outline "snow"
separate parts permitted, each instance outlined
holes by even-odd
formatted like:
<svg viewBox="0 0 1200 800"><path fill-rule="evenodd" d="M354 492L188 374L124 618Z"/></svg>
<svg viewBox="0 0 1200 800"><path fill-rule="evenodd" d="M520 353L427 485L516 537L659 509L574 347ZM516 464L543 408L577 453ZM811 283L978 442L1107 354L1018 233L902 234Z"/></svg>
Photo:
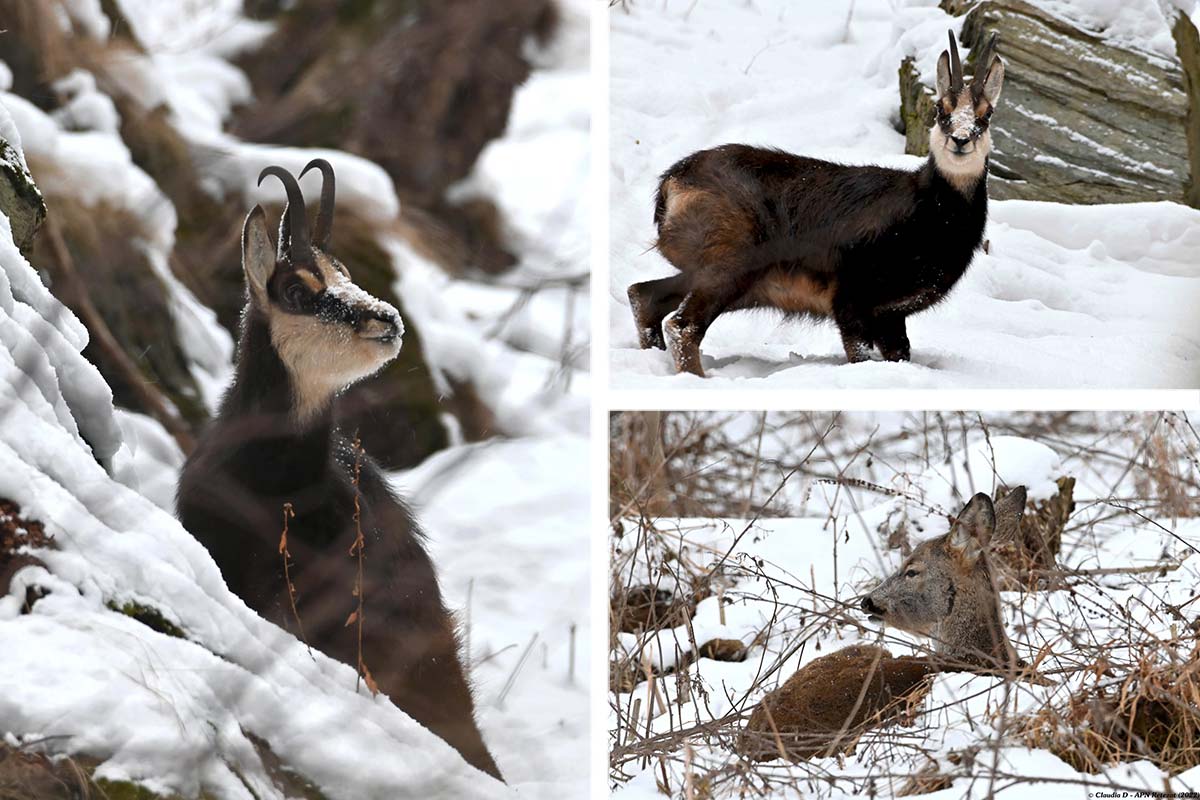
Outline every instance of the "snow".
<svg viewBox="0 0 1200 800"><path fill-rule="evenodd" d="M778 0L750 3L634 3L611 10L610 365L612 386L619 389L760 387L765 388L1193 388L1200 383L1200 340L1191 321L1200 298L1200 211L1167 202L1083 207L1025 201L992 201L985 238L990 242L943 304L908 318L913 361L848 364L835 326L829 321L787 321L773 311L742 311L723 315L712 325L701 346L707 379L676 374L667 352L639 350L625 289L632 283L672 275L676 270L653 249L652 199L658 174L686 154L729 141L768 145L828 160L916 169L922 160L903 154L903 137L892 127L897 105L896 70L902 57L913 54L930 81L948 29L961 25L929 1L894 5L881 0L847 1L801 5ZM1097 3L1088 9L1125 8L1123 19L1154 3Z"/></svg>
<svg viewBox="0 0 1200 800"><path fill-rule="evenodd" d="M217 323L215 313L203 306L170 270L168 258L173 247L177 220L175 209L150 176L133 163L131 153L120 138L113 108L113 120L97 109L110 108L113 101L96 91L93 76L78 72L71 75L67 85L75 97L52 117L18 95L0 92L0 103L8 110L25 146L26 157L34 162L35 179L44 194L72 196L85 205L124 211L138 221L139 229L128 232L144 250L150 265L165 287L180 342L207 409L214 411L231 372L232 337Z"/></svg>
<svg viewBox="0 0 1200 800"><path fill-rule="evenodd" d="M52 113L52 117L66 130L95 130L113 134L117 134L120 124L120 117L111 98L97 90L94 74L81 69L76 69L53 84L54 89L65 102Z"/></svg>
<svg viewBox="0 0 1200 800"><path fill-rule="evenodd" d="M483 734L507 779L525 799L587 796L590 722L588 685L590 629L588 541L589 477L588 444L586 436L558 434L454 448L430 458L417 469L397 475L393 485L416 503L419 516L430 535L431 553L440 570L443 591L464 622L469 618L468 636L474 668L472 674ZM572 639L574 643L574 674L570 672ZM504 686L515 673L510 689Z"/></svg>
<svg viewBox="0 0 1200 800"><path fill-rule="evenodd" d="M145 497L168 514L175 514L175 495L177 478L186 458L176 442L157 420L145 415L117 408L113 411L124 445L114 459L111 471L113 478Z"/></svg>
<svg viewBox="0 0 1200 800"><path fill-rule="evenodd" d="M245 772L263 797L276 797L264 767L253 753L246 733L262 737L280 757L324 787L331 797L395 796L402 786L414 796L455 796L467 788L486 797L507 797L506 790L488 785L447 746L382 699L354 693L355 671L319 655L312 657L291 637L258 617L228 591L208 553L167 512L108 475L84 440L111 445L121 437L107 385L56 325L37 313L20 287L41 287L35 272L13 246L6 219L0 229L0 408L0 495L18 501L27 517L43 522L58 548L38 554L47 567L25 567L0 607L0 635L8 645L0 653L0 715L7 733L35 737L68 734L71 752L85 752L103 759L102 775L150 781L153 788L193 794L202 788L221 798L251 798L231 770ZM133 601L157 609L188 633L185 641L160 634L107 607ZM26 616L18 613L25 584L51 590ZM52 318L74 320L69 310L35 293ZM421 756L397 761L386 754L408 750Z"/></svg>
<svg viewBox="0 0 1200 800"><path fill-rule="evenodd" d="M637 520L625 520L625 537L613 540L616 567L625 585L660 582L661 589L675 589L674 574L686 566L705 572L724 556L724 620L716 596L699 602L692 624L641 637L618 633L618 652L640 653L658 667L673 666L692 639L735 638L751 646L747 660L737 663L699 659L685 673L658 680L666 711L646 721L647 685L608 698L627 715L640 698L636 736L623 724L622 742L635 745L643 738L664 734L663 761L627 760L609 775L615 798L662 798L656 786L666 779L672 797L683 797L684 763L690 759L694 785L708 785L714 798L748 796L769 775L777 797L894 796L907 776L934 758L943 772L960 774L951 788L923 796L956 800L988 796L993 755L999 770L1022 778L996 781L996 797L1042 798L1049 790L1083 798L1086 786L1179 791L1200 789L1194 769L1171 778L1148 761L1110 766L1100 776L1078 772L1049 751L1029 748L994 716L1002 708L1012 717L1063 700L1095 676L1054 672L1105 651L1118 664L1136 647L1179 640L1161 609L1192 600L1200 572L1194 548L1200 543L1200 519L1142 521L1135 516L1114 517L1109 501L1141 496L1121 457L1134 454L1141 437L1126 414L1077 415L1037 439L983 432L979 425L940 432L921 415L840 413L837 434L779 496L774 508L789 510L788 517L747 519L655 519L663 544L632 547ZM827 473L868 481L956 512L976 490L991 493L994 481L1028 483L1031 501L1050 496L1055 476L1074 476L1076 509L1065 534L1060 564L1077 569L1181 564L1163 576L1108 575L1096 581L1075 581L1072 592L1004 592L1001 603L1008 633L1020 655L1030 661L1044 652L1040 670L1056 676L1054 685L1015 684L970 673L939 674L915 724L864 735L852 757L746 765L727 748L740 722L729 718L718 729L687 730L752 708L762 696L815 658L857 643L879 642L896 655L922 652L928 639L865 622L848 604L900 565L901 553L884 546L898 508L917 506L872 490L818 482L813 476ZM767 414L762 450L765 491L782 480L775 458L792 463L811 449L815 436L780 427L792 414ZM914 543L948 531L947 517L932 513L908 532ZM758 414L710 415L703 424L744 431ZM993 429L1025 418L1019 413L985 415ZM1087 631L1087 645L1060 637L1071 629ZM948 758L971 748L979 748L973 764ZM610 743L616 719L610 710ZM647 563L647 551L661 554Z"/></svg>
<svg viewBox="0 0 1200 800"><path fill-rule="evenodd" d="M475 384L508 439L451 447L393 481L417 506L448 602L462 612L482 731L510 785L493 783L384 699L357 690L355 670L308 650L230 595L209 555L173 518L175 484L183 457L174 439L153 419L113 407L111 390L81 354L88 332L49 292L13 244L6 219L0 226L0 496L15 500L54 537L56 549L37 554L46 566L23 569L0 607L0 735L11 743L54 737L41 747L98 757L101 776L135 780L156 791L238 800L279 798L251 736L332 798L557 798L586 792L588 747L588 553L587 206L582 204L588 161L587 2L570 0L560 37L545 47L528 46L538 68L517 95L508 134L491 144L459 192L487 194L504 210L519 264L501 278L450 278L393 235L380 242L394 254L400 295L424 329L426 357L438 378L454 377ZM147 53L125 53L107 75L151 107L161 103L208 173L213 196L240 206L283 199L277 181L256 185L262 166L276 162L297 174L313 157L327 158L338 172L338 202L382 229L392 229L402 211L392 181L380 166L346 152L241 142L222 130L233 105L249 100L249 83L229 59L261 41L270 27L244 19L237 0L170 3L118 0ZM75 73L59 86L67 104L50 115L19 96L0 93L0 133L33 162L41 188L129 212L150 265L166 287L179 341L206 404L213 410L230 379L233 341L207 309L170 272L176 211L121 141L114 108L87 73ZM63 24L100 40L109 34L96 0L72 0L59 11ZM130 601L153 608L186 634L172 639L112 609ZM19 612L29 585L51 590L27 615ZM309 197L320 192L315 170L301 182Z"/></svg>
<svg viewBox="0 0 1200 800"><path fill-rule="evenodd" d="M591 322L588 297L590 212L588 204L590 85L587 54L589 7L587 0L570 0L561 6L562 17L559 35L543 50L531 52L536 68L516 94L506 133L486 146L471 175L451 189L451 196L459 200L479 195L490 197L501 209L520 259L515 269L493 280L478 276L452 277L399 237L384 242L397 266L397 292L422 332L426 354L440 381L470 379L487 406L496 411L497 422L508 435L540 435L554 431L587 432L590 391L587 356Z"/></svg>
<svg viewBox="0 0 1200 800"><path fill-rule="evenodd" d="M1189 10L1194 15L1197 4L1192 0L1169 0L1164 3L1157 0L1035 0L1038 6L1114 42L1147 50L1172 60L1176 59L1175 43L1171 35L1167 9Z"/></svg>

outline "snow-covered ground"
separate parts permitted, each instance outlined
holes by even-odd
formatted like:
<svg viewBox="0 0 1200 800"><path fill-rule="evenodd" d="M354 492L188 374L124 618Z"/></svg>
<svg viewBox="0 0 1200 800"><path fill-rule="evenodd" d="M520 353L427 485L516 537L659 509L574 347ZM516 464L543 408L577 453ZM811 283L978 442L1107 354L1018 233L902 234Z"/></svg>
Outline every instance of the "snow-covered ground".
<svg viewBox="0 0 1200 800"><path fill-rule="evenodd" d="M226 589L210 556L173 518L174 483L183 455L157 422L112 406L112 395L95 368L80 356L88 332L48 291L12 242L7 220L0 214L0 495L20 503L25 517L43 522L58 549L39 555L47 566L25 568L0 603L0 736L58 753L87 754L102 761L98 776L139 781L155 791L238 800L282 798L252 743L253 736L331 798L573 797L586 793L589 732L588 673L587 266L588 78L587 0L567 0L559 37L544 50L529 47L538 67L517 95L508 132L490 145L459 192L487 192L504 210L521 263L513 272L488 285L449 278L396 238L382 242L395 254L398 290L423 328L427 360L435 373L474 382L510 439L452 447L393 479L418 510L448 600L464 623L481 728L510 786L495 783L468 767L454 751L383 699L356 690L355 670L306 651L294 638L260 619ZM148 98L168 102L174 124L192 145L225 153L210 189L248 208L264 198L253 179L268 159L297 170L316 154L328 157L339 173L339 201L382 223L402 213L389 177L376 165L346 153L243 144L221 131L232 104L248 99L249 84L227 58L268 32L241 18L238 0L182 5L120 0L150 52L113 66ZM69 106L50 115L11 93L0 67L0 134L43 164L60 165L43 180L70 179L81 194L125 208L142 223L137 234L162 270L189 363L211 408L231 374L232 339L166 267L177 219L170 201L134 163L119 136L112 103L86 74L73 76ZM109 607L129 602L153 607L185 632L186 640L160 634ZM76 0L63 5L80 30L101 38L109 32L97 2ZM26 614L20 614L25 585L52 590ZM544 170L538 182L514 179Z"/></svg>
<svg viewBox="0 0 1200 800"><path fill-rule="evenodd" d="M946 29L962 26L930 0L834 0L818 3L666 0L625 4L611 9L611 264L609 295L612 386L619 388L728 388L739 378L767 379L735 384L768 388L1083 388L1194 388L1200 385L1200 336L1194 322L1200 303L1200 211L1170 203L1082 207L1018 201L990 203L989 254L981 253L944 304L908 319L914 357L910 363L848 363L832 322L786 322L774 311L733 312L718 318L701 344L708 380L676 375L666 352L639 350L625 290L633 282L671 275L675 270L653 249L652 199L658 174L690 152L728 142L767 145L818 158L916 169L922 160L904 154L903 137L893 127L898 108L897 69L903 56L914 55L927 75L945 44ZM1072 6L1082 21L1124 39L1154 29L1146 47L1169 46L1161 9L1154 2L1114 3L1097 0Z"/></svg>
<svg viewBox="0 0 1200 800"><path fill-rule="evenodd" d="M903 414L842 414L832 439L812 455L809 476L795 474L773 503L787 518L653 520L661 539L634 545L637 520L627 520L616 562L624 585L651 582L671 591L679 574L702 573L728 554L717 581L724 581L724 610L716 594L699 602L692 624L646 636L618 633L617 650L662 666L673 665L690 640L737 639L751 647L741 664L701 658L686 670L657 680L663 704L652 701L646 683L609 698L623 716L619 745L628 752L612 773L615 796L626 800L660 798L664 780L672 797L684 797L685 776L717 798L755 796L771 785L774 797L896 796L909 774L932 763L954 779L951 787L921 796L945 800L994 796L1009 800L1085 796L1114 785L1133 791L1200 791L1200 766L1171 777L1148 761L1112 765L1095 775L1078 772L1050 751L1025 747L1012 720L1047 703L1061 706L1072 692L1097 682L1096 674L1078 667L1102 655L1121 665L1138 646L1186 655L1192 644L1179 640L1177 624L1163 609L1187 606L1200 582L1200 519L1115 515L1112 503L1140 505L1138 482L1126 459L1137 451L1142 429L1125 414L1105 414L1093 429L1077 416L1032 438L999 433L1006 421L1020 420L1021 414L987 415L988 435L971 414L963 423L951 415L948 425ZM729 748L735 732L760 698L815 658L856 643L880 642L895 655L924 652L929 640L869 623L852 602L901 563L901 555L884 544L903 519L914 541L945 533L948 523L937 511L957 512L974 491L992 492L999 483L1028 486L1030 502L1048 498L1062 475L1075 477L1076 510L1064 535L1060 564L1068 569L1127 568L1132 572L1072 579L1073 591L1003 592L1001 603L1008 633L1020 655L1047 674L1067 668L1051 685L1007 684L1001 679L964 673L938 674L913 723L866 734L853 756L790 763L741 761ZM805 425L780 429L784 414L768 414L760 482L764 497L775 489L787 470L812 449L816 436ZM812 473L867 480L908 496L893 497L863 488L815 481ZM730 415L723 427L754 443L758 414ZM637 756L639 742L665 733L664 741L647 767ZM1177 451L1178 467L1194 482L1195 464ZM1170 436L1195 437L1179 417ZM1173 566L1160 574L1146 568L1158 564ZM974 762L954 754L979 753Z"/></svg>

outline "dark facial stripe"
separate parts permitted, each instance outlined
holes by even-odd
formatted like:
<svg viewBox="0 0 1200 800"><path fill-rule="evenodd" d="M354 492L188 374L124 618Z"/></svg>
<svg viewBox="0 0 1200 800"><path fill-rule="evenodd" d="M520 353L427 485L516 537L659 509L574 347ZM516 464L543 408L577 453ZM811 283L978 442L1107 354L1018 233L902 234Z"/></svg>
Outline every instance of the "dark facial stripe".
<svg viewBox="0 0 1200 800"><path fill-rule="evenodd" d="M321 292L325 287L325 282L321 276L306 268L300 268L295 271L296 276L315 294Z"/></svg>

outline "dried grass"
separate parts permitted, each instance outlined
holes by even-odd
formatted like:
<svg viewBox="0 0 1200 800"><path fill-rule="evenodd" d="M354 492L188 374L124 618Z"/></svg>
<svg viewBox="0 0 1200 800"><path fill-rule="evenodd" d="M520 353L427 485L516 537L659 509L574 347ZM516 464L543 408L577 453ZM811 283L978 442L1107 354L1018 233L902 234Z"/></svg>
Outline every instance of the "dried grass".
<svg viewBox="0 0 1200 800"><path fill-rule="evenodd" d="M1188 632L1192 646L1186 659L1163 659L1183 650L1184 641L1144 645L1132 664L1116 667L1100 660L1094 667L1097 682L1069 696L1064 704L1048 705L1020 722L1019 732L1030 746L1049 750L1079 771L1097 773L1105 766L1148 759L1173 776L1200 764L1200 651L1193 632Z"/></svg>
<svg viewBox="0 0 1200 800"><path fill-rule="evenodd" d="M1199 435L1185 413L1051 412L1010 413L924 412L904 415L900 424L870 431L840 413L623 412L610 418L611 599L610 782L616 787L638 773L652 772L663 794L671 797L821 796L834 787L846 793L913 795L944 788L960 777L1000 788L1033 779L1005 772L1001 745L1044 747L1091 774L1118 762L1149 759L1173 775L1200 763L1200 695L1194 609L1167 607L1153 611L1154 618L1175 623L1176 637L1159 638L1109 595L1108 586L1142 587L1147 596L1179 563L1165 556L1156 564L1098 562L1086 550L1114 526L1143 528L1178 547L1185 543L1159 522L1200 516ZM914 500L917 475L980 436L1015 435L1045 444L1059 454L1065 475L1091 487L1111 482L1107 493L1062 486L1061 500L1027 510L1025 539L1063 539L1060 562L1035 552L1018 590L1044 599L1026 605L1043 609L1050 596L1076 607L1070 618L1095 620L1091 628L1022 606L1009 632L1046 679L1013 681L986 679L991 731L969 746L944 753L930 748L956 701L940 704L921 696L891 728L855 730L854 742L867 771L831 769L829 759L779 765L754 761L736 752L736 736L768 689L786 682L779 669L794 656L863 623L850 597L830 597L805 589L806 579L732 554L699 552L686 539L692 528L731 525L738 539L745 534L736 519L807 516L805 487L822 484L853 502L886 494ZM679 610L694 610L694 599L720 593L737 597L739 582L750 577L807 597L796 605L773 604L769 624L745 655L755 666L750 690L736 692L713 683L705 660L687 657L701 649L690 623L679 624ZM659 671L639 649L627 652L629 638L674 625L677 669ZM905 532L879 531L879 550L905 547ZM1146 787L1124 785L1112 773L1099 784L1133 792ZM713 712L712 691L724 691L720 713ZM798 444L791 451L769 445L783 438ZM899 467L891 459L901 449L909 460ZM1057 563L1084 563L1085 569L1063 570ZM845 520L829 520L832 531L845 526ZM966 493L988 487L958 487Z"/></svg>

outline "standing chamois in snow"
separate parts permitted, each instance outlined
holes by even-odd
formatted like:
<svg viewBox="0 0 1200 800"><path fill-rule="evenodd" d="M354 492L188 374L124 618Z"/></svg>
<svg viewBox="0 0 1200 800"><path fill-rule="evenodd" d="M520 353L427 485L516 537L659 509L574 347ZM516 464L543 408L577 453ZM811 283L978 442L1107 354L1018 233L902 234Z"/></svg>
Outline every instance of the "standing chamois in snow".
<svg viewBox="0 0 1200 800"><path fill-rule="evenodd" d="M423 546L423 535L404 503L393 494L380 467L335 428L332 401L341 390L382 368L399 353L403 326L396 309L355 286L346 267L329 254L335 188L332 167L315 158L300 175L319 168L323 182L314 240L310 241L304 201L296 177L279 167L267 167L258 182L271 175L283 183L288 199L280 222L278 249L272 247L264 210L256 205L245 220L241 251L248 298L241 320L234 382L224 397L218 415L186 463L177 490L181 523L211 552L231 590L267 619L286 628L296 627L279 547L286 503L295 514L287 521L290 583L295 586L300 631L311 645L348 664L366 663L378 686L397 706L458 750L469 763L497 778L501 776L478 730L470 688L459 655L454 623L443 602L433 565ZM362 586L363 627L360 652L357 624L346 624L359 602L353 595L359 562L348 554L357 536L356 509L365 541Z"/></svg>
<svg viewBox="0 0 1200 800"><path fill-rule="evenodd" d="M692 154L663 172L656 193L654 217L658 232L656 247L680 274L631 285L628 292L642 348L670 348L677 370L703 376L699 345L712 322L725 311L772 307L791 314L834 319L850 362L865 361L874 346L889 361L911 358L904 319L941 301L967 269L982 241L987 209L986 178L990 145L989 121L1000 94L1005 65L995 53L995 34L980 53L971 85L966 85L952 31L949 50L942 53L937 66L936 120L930 132L930 157L918 171L838 164L747 145L730 144Z"/></svg>

